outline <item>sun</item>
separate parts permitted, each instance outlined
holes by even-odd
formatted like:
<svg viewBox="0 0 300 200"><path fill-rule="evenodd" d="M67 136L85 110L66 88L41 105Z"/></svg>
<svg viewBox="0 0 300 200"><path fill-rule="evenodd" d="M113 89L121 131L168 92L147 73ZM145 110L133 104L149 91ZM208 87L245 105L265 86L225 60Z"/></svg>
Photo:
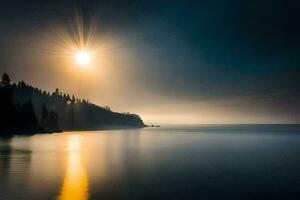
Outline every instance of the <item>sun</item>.
<svg viewBox="0 0 300 200"><path fill-rule="evenodd" d="M75 55L75 60L78 65L83 66L89 65L91 61L91 56L89 52L85 51L82 50L82 51L77 52Z"/></svg>

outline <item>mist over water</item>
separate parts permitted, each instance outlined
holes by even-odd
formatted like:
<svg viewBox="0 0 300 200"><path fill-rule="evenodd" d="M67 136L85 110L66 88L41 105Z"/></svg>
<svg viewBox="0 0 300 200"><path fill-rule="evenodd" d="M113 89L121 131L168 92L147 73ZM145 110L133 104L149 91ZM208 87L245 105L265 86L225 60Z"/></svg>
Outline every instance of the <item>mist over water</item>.
<svg viewBox="0 0 300 200"><path fill-rule="evenodd" d="M61 134L57 134L26 136L18 136L0 139L0 199L52 199L63 200L70 199L74 200L97 199L239 199L296 199L300 192L300 173L298 169L300 162L300 125L210 125L208 126L164 126L160 128L78 132L65 132Z"/></svg>

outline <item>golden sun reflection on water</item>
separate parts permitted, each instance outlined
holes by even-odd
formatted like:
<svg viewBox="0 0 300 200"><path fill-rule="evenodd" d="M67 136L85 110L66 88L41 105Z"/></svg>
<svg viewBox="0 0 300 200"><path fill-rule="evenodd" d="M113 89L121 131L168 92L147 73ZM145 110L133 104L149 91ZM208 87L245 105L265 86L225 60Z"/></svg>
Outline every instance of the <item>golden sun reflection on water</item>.
<svg viewBox="0 0 300 200"><path fill-rule="evenodd" d="M57 200L87 200L89 196L89 185L87 172L84 155L81 148L81 136L77 135L67 135L66 157L65 174L62 186L61 187L59 195Z"/></svg>

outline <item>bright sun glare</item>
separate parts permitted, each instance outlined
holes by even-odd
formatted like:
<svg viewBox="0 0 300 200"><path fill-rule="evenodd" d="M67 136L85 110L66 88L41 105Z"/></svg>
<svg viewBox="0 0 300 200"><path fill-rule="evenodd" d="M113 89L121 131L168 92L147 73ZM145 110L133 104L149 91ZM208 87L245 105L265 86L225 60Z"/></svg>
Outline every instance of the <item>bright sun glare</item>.
<svg viewBox="0 0 300 200"><path fill-rule="evenodd" d="M75 60L77 64L81 66L85 66L89 64L90 64L91 60L91 55L86 51L79 51L81 52L77 52L75 55Z"/></svg>

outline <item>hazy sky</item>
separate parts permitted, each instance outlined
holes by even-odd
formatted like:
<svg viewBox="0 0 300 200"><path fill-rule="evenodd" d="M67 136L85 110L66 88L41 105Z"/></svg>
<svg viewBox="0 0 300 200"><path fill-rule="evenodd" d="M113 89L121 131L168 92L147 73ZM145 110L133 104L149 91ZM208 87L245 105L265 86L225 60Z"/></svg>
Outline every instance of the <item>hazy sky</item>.
<svg viewBox="0 0 300 200"><path fill-rule="evenodd" d="M82 98L86 98L99 105L110 105L113 110L134 112L141 115L146 122L185 123L300 123L300 56L300 2L285 0L236 0L184 1L132 0L128 1L104 0L55 0L47 1L33 0L19 1L11 0L7 1L3 0L0 6L0 73L8 72L14 81L22 79L36 86L52 91L58 87L64 92L73 93ZM75 46L78 33L78 24L82 24L85 39L90 38L89 48L93 53L92 66L86 69L77 67L71 53L71 45Z"/></svg>

